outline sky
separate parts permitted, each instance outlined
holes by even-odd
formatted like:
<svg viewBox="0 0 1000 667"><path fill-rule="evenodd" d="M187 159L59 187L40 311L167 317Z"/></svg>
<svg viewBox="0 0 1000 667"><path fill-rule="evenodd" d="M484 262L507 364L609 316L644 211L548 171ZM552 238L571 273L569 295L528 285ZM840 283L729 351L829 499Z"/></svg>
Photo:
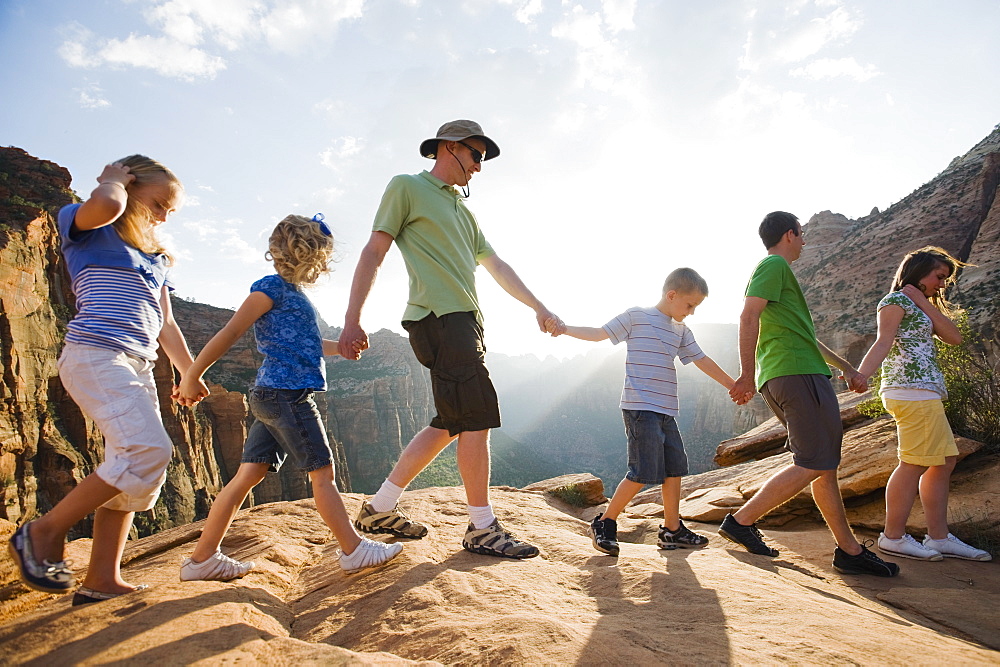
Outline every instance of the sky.
<svg viewBox="0 0 1000 667"><path fill-rule="evenodd" d="M711 293L687 323L736 322L748 274L764 253L755 229L767 211L788 210L804 220L824 209L856 218L893 204L936 175L1000 123L1000 92L994 69L1000 58L1000 4L993 0L642 1L474 0L2 0L0 9L0 142L69 168L75 192L86 198L104 164L131 153L144 153L168 165L186 186L186 204L159 229L176 257L177 295L224 308L237 308L256 279L273 271L263 255L271 228L288 213L324 214L339 245L334 274L309 293L327 324L342 326L353 270L390 177L431 168L417 148L447 120L473 118L502 149L472 180L468 204L495 250L539 298L570 325L599 326L631 306L654 306L667 273L680 266L693 267L707 279ZM477 273L489 351L565 358L592 350L595 344L539 333L531 310L504 293L482 268ZM394 247L383 266L361 318L365 329L398 331L407 295L406 268Z"/></svg>

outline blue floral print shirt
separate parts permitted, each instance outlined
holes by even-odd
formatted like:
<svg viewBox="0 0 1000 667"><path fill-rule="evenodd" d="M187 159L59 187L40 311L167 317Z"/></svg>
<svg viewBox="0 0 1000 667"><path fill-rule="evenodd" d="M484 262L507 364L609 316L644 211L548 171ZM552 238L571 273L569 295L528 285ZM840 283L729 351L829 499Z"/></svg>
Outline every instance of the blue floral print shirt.
<svg viewBox="0 0 1000 667"><path fill-rule="evenodd" d="M260 292L268 296L273 302L273 307L255 322L254 329L258 349L264 356L264 361L257 373L256 386L284 389L312 389L321 391L326 389L326 372L323 357L322 338L315 308L300 288L287 282L275 273L260 279L251 285L251 292Z"/></svg>

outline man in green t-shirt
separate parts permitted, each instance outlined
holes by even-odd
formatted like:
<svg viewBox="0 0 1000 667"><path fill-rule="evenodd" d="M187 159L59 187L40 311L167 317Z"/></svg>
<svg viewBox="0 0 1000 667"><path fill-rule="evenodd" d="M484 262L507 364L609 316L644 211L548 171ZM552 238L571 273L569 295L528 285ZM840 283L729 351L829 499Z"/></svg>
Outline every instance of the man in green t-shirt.
<svg viewBox="0 0 1000 667"><path fill-rule="evenodd" d="M737 512L727 515L719 529L719 534L758 555L777 556L779 552L766 544L755 524L762 515L794 497L809 484L813 496L837 543L832 564L836 570L846 574L870 574L887 577L895 576L899 570L897 564L886 562L858 542L848 524L836 474L840 461L843 430L838 400L830 382L829 363L841 369L849 387L860 394L867 390L866 380L848 362L817 340L811 315L790 264L800 257L805 241L798 219L792 214L780 211L767 214L758 230L769 255L758 264L748 284L739 327L740 374L729 394L740 405L758 389L765 401L787 429L786 447L792 452L792 463L772 476Z"/></svg>
<svg viewBox="0 0 1000 667"><path fill-rule="evenodd" d="M457 436L457 463L466 491L471 520L462 545L471 552L514 558L537 557L539 549L513 535L495 518L488 494L490 472L489 429L501 426L497 397L484 362L483 322L475 286L475 269L480 263L506 292L534 310L539 328L550 333L562 322L537 299L508 264L500 259L487 241L472 213L465 207L469 182L484 162L499 155L498 145L474 121L458 120L443 124L436 136L421 143L420 155L435 161L431 171L394 177L387 187L375 219L370 240L363 249L356 269L338 350L343 357L356 360L369 343L359 318L378 270L393 242L400 248L409 276L409 297L402 321L417 359L430 370L436 414L428 426L415 435L376 494L362 505L354 525L368 533L388 533L398 537L421 538L428 528L405 515L397 505L404 488Z"/></svg>

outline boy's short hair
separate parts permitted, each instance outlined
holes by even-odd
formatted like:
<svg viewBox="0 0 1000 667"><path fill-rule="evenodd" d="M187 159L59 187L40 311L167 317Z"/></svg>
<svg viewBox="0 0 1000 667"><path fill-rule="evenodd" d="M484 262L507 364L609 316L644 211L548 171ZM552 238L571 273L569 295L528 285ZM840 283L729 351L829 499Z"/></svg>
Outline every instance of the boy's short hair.
<svg viewBox="0 0 1000 667"><path fill-rule="evenodd" d="M664 294L671 290L682 293L699 293L704 296L708 296L708 288L707 283L704 278L693 269L684 267L676 269L668 275L664 284L663 289Z"/></svg>
<svg viewBox="0 0 1000 667"><path fill-rule="evenodd" d="M758 233L766 249L770 249L779 243L783 235L789 231L794 231L797 237L801 232L801 227L798 218L793 214L782 211L775 211L766 215L759 227Z"/></svg>

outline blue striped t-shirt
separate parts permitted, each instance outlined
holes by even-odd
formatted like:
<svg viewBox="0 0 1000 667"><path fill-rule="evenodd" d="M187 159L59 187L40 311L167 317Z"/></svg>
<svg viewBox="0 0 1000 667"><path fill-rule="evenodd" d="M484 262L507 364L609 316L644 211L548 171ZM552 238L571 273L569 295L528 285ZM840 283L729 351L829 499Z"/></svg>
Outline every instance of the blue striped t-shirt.
<svg viewBox="0 0 1000 667"><path fill-rule="evenodd" d="M67 327L66 341L125 352L151 361L156 359L157 339L163 324L160 295L164 285L171 288L164 256L145 254L122 241L112 225L86 231L73 230L72 226L80 203L61 208L58 217L58 225L62 240L62 250L67 262L78 312Z"/></svg>
<svg viewBox="0 0 1000 667"><path fill-rule="evenodd" d="M670 318L655 308L633 307L605 324L603 328L613 343L627 342L625 378L620 407L624 410L647 410L675 417L679 411L676 370L674 364L675 357L686 364L706 356L695 341L693 334L687 326Z"/></svg>

